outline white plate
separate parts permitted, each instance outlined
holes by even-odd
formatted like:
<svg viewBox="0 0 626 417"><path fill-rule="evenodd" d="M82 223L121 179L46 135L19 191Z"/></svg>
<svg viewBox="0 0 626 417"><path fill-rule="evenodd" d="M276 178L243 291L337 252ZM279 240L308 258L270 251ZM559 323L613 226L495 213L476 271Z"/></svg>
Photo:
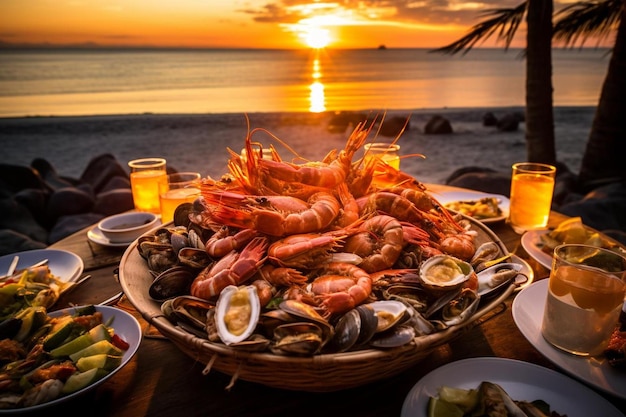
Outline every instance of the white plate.
<svg viewBox="0 0 626 417"><path fill-rule="evenodd" d="M552 256L548 254L541 249L542 247L541 235L549 233L549 230L538 230L534 231L528 231L523 234L521 240L522 246L530 256L547 269L551 269L552 265Z"/></svg>
<svg viewBox="0 0 626 417"><path fill-rule="evenodd" d="M482 192L467 190L469 191L446 191L438 193L432 193L433 197L443 205L457 201L473 201L488 197L496 197L499 201L499 207L502 211L502 215L498 217L478 220L484 223L492 223L504 220L508 217L510 200L505 196L496 194L482 193Z"/></svg>
<svg viewBox="0 0 626 417"><path fill-rule="evenodd" d="M542 354L553 363L568 373L595 387L620 398L626 398L626 374L611 367L606 360L589 359L569 354L554 347L547 342L541 334L541 326L547 293L548 279L543 279L522 290L514 299L512 307L512 315L517 326L526 339ZM602 415L597 413L591 413L595 415Z"/></svg>
<svg viewBox="0 0 626 417"><path fill-rule="evenodd" d="M551 269L552 265L552 256L542 250L542 244L541 236L550 233L551 230L536 230L534 231L528 231L523 234L521 240L522 247L524 248L529 255L542 265L548 269ZM604 235L603 238L609 240L618 246L622 253L626 253L626 251L620 243Z"/></svg>
<svg viewBox="0 0 626 417"><path fill-rule="evenodd" d="M106 323L112 318L111 326L114 330L114 333L129 344L129 348L124 352L121 364L104 377L96 382L78 391L51 401L34 406L22 408L4 410L0 410L0 414L13 414L37 411L73 398L95 388L107 380L127 364L136 353L141 341L142 335L140 324L132 315L122 310L113 307L105 306L96 306L96 310L102 312L103 316L103 322ZM68 314L72 314L74 310L82 307L73 307L48 313L50 317L56 317Z"/></svg>
<svg viewBox="0 0 626 417"><path fill-rule="evenodd" d="M456 387L464 389L477 388L483 380L500 385L512 399L532 401L541 399L550 405L551 409L561 414L565 414L569 417L601 416L606 417L623 417L623 414L604 398L580 383L564 375L544 367L522 361L492 357L463 359L444 365L432 371L421 379L411 390L405 399L400 417L427 417L427 405L430 396L438 396L438 387L445 386Z"/></svg>
<svg viewBox="0 0 626 417"><path fill-rule="evenodd" d="M106 237L102 233L98 226L95 226L87 232L87 236L89 240L100 245L110 247L124 248L129 246L132 241L128 242L124 242L118 243L120 242L113 243Z"/></svg>
<svg viewBox="0 0 626 417"><path fill-rule="evenodd" d="M48 265L51 273L61 280L68 282L76 281L83 272L84 264L81 258L74 253L62 250L48 249L39 249L15 253L0 257L0 275L5 275L14 257L18 255L19 259L16 269L16 271L27 268L43 260L48 259Z"/></svg>

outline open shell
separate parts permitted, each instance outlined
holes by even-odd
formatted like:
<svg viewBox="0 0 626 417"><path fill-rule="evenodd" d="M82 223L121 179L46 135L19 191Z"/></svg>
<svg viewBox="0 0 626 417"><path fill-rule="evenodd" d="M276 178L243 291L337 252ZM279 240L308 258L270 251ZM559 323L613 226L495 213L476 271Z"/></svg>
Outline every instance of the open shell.
<svg viewBox="0 0 626 417"><path fill-rule="evenodd" d="M400 301L392 300L382 300L380 301L376 301L368 304L374 311L377 318L377 332L382 332L387 330L406 319L408 315L407 306Z"/></svg>
<svg viewBox="0 0 626 417"><path fill-rule="evenodd" d="M516 279L522 268L522 264L512 263L501 263L483 270L477 274L478 278L478 294L482 297L488 296L503 288L503 286L510 284L512 280Z"/></svg>
<svg viewBox="0 0 626 417"><path fill-rule="evenodd" d="M220 339L224 344L229 345L241 342L249 337L254 331L258 322L261 310L260 303L256 288L251 285L238 287L231 285L223 289L216 305L215 319L218 335Z"/></svg>
<svg viewBox="0 0 626 417"><path fill-rule="evenodd" d="M460 288L474 273L472 266L467 262L449 255L438 255L430 258L423 262L420 268L419 274L422 284L427 288L433 291L447 291Z"/></svg>

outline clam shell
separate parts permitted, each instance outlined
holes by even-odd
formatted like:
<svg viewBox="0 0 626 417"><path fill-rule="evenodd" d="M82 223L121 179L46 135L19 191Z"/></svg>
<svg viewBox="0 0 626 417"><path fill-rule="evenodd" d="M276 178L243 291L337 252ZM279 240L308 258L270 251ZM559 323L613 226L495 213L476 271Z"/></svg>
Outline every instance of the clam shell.
<svg viewBox="0 0 626 417"><path fill-rule="evenodd" d="M447 291L459 288L475 273L470 263L449 255L438 255L430 258L423 262L420 267L419 274L420 279L424 287L433 291Z"/></svg>
<svg viewBox="0 0 626 417"><path fill-rule="evenodd" d="M162 301L182 295L188 294L193 281L196 277L198 275L188 268L181 266L175 266L158 274L149 287L149 296L156 301Z"/></svg>
<svg viewBox="0 0 626 417"><path fill-rule="evenodd" d="M229 345L241 342L249 337L254 331L258 322L261 309L256 287L251 285L238 287L231 285L223 289L216 304L215 318L218 336L224 344Z"/></svg>

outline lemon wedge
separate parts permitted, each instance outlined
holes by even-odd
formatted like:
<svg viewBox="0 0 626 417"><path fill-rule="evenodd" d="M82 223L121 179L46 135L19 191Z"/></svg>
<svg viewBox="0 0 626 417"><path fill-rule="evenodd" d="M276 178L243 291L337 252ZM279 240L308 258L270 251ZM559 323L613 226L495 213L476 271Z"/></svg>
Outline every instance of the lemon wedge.
<svg viewBox="0 0 626 417"><path fill-rule="evenodd" d="M464 413L462 409L456 405L436 397L430 397L428 405L427 417L463 417Z"/></svg>

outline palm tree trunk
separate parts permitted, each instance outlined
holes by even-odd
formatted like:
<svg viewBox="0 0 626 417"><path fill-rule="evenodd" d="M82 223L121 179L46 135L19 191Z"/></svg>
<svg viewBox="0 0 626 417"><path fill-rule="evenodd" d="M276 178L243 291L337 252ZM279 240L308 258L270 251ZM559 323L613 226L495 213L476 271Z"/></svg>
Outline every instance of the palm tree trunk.
<svg viewBox="0 0 626 417"><path fill-rule="evenodd" d="M526 91L526 136L527 156L529 161L552 164L556 163L555 137L554 132L552 72L551 49L553 2L544 0L528 0L527 19Z"/></svg>
<svg viewBox="0 0 626 417"><path fill-rule="evenodd" d="M607 74L605 78L580 170L579 179L584 192L604 183L626 180L626 1L622 1L622 5L620 22Z"/></svg>

